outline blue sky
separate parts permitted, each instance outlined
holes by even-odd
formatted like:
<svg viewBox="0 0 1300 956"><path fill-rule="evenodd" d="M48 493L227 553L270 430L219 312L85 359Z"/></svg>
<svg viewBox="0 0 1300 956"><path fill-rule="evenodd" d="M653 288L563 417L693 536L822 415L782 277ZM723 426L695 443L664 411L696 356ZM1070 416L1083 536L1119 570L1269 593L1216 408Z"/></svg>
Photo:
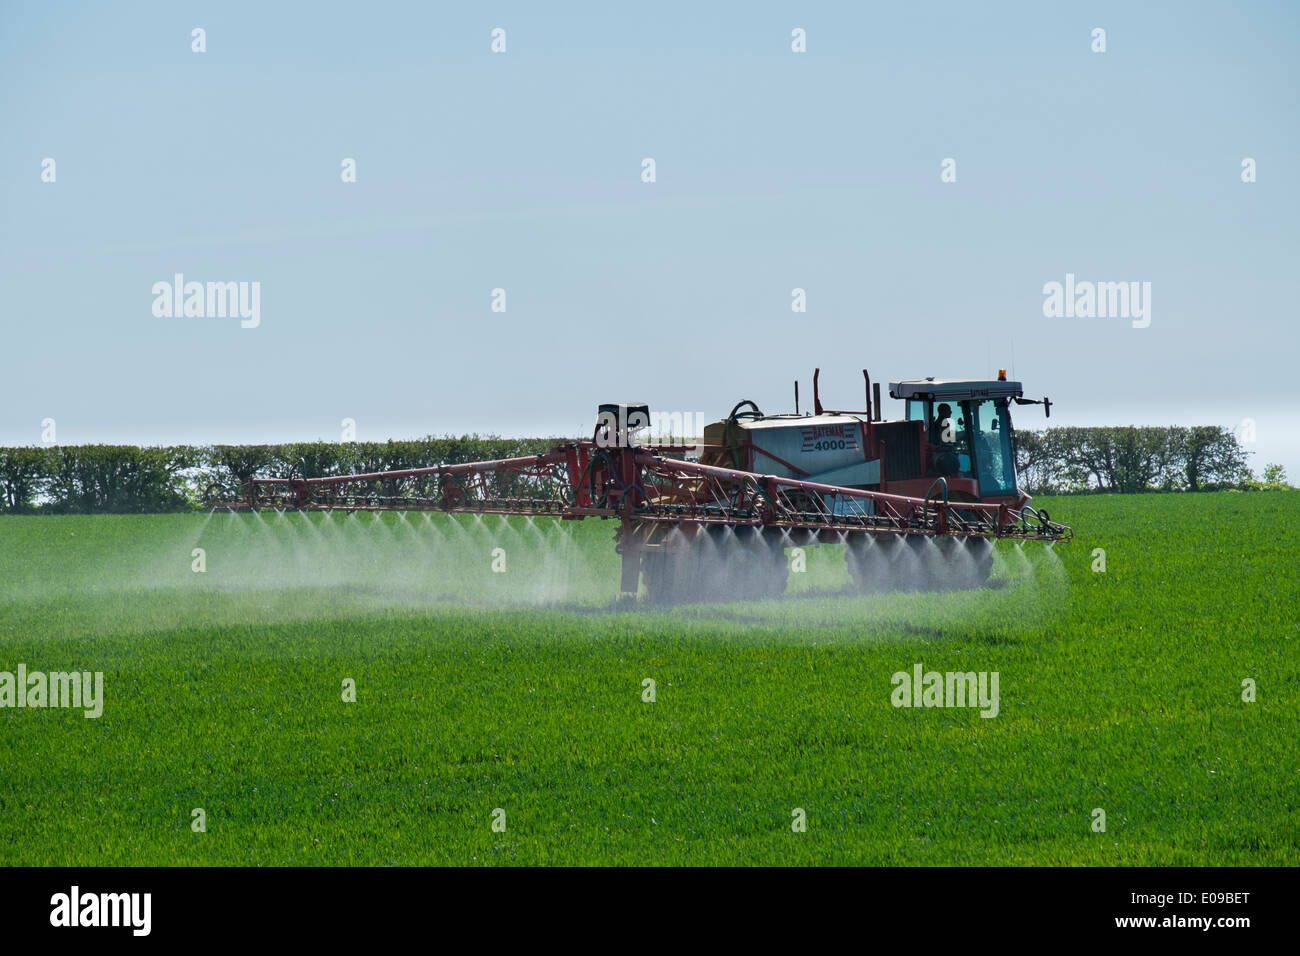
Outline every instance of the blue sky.
<svg viewBox="0 0 1300 956"><path fill-rule="evenodd" d="M830 404L858 405L863 366L877 379L982 376L1002 366L1055 403L1052 424L1256 424L1254 466L1280 460L1300 479L1300 400L1292 384L1300 342L1300 189L1297 185L1300 4L1172 4L348 4L6 3L0 10L0 315L0 444L39 443L42 419L55 418L60 443L262 441L339 437L341 419L354 418L360 440L453 433L546 434L587 432L600 401L645 400L655 409L723 416L741 397L787 411L796 376L807 394L815 365ZM1082 280L1151 282L1151 322L1043 317L1043 285L1069 273ZM152 286L181 272L190 280L261 282L261 321L154 317ZM490 52L492 28L506 29L507 53ZM207 53L191 53L191 28L206 30ZM340 182L343 158L357 160L357 183ZM793 28L807 31L807 53L790 52ZM1241 182L1242 158L1256 160L1258 182ZM806 289L807 313L791 312L793 288ZM657 182L641 182L642 158L655 158ZM506 289L507 312L491 312L492 289ZM957 160L957 182L939 181L946 157ZM1093 28L1106 29L1106 53L1091 52ZM56 159L56 182L41 182L43 158ZM1017 423L1038 428L1042 412L1024 408Z"/></svg>

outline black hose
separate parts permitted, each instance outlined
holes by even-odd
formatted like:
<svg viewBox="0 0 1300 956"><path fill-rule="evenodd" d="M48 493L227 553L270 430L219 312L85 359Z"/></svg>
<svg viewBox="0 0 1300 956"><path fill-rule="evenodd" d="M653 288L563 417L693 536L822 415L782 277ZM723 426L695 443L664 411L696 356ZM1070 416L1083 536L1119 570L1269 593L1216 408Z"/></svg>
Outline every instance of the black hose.
<svg viewBox="0 0 1300 956"><path fill-rule="evenodd" d="M927 492L924 500L927 507L936 487L941 487L943 492L943 502L946 507L949 503L948 488L946 478L940 476L932 484Z"/></svg>

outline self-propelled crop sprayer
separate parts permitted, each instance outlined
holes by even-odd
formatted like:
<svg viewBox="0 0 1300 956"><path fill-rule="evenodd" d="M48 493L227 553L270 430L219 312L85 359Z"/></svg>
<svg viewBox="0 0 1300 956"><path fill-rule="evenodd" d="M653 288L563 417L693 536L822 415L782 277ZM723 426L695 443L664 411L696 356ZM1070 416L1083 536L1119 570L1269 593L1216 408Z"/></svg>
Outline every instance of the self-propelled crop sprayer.
<svg viewBox="0 0 1300 956"><path fill-rule="evenodd" d="M753 401L742 401L693 444L642 443L637 436L651 424L648 405L602 404L591 440L562 443L543 455L336 476L252 478L238 500L219 503L224 507L317 510L432 510L452 513L551 516L567 520L594 518L617 520L616 548L622 559L622 591L636 595L643 580L651 601L760 598L782 594L788 581L786 549L820 542L843 543L851 579L863 591L975 587L984 583L992 568L994 538L1069 541L1073 532L1031 505L1016 481L1012 404L1042 404L1050 416L1050 400L1025 400L1021 386L1000 372L996 381L924 378L890 383L890 396L906 403L904 420L881 421L880 389L865 372L867 410L858 412L825 410L818 394L818 371L814 375L814 411L799 413L797 382L794 413L765 416Z"/></svg>

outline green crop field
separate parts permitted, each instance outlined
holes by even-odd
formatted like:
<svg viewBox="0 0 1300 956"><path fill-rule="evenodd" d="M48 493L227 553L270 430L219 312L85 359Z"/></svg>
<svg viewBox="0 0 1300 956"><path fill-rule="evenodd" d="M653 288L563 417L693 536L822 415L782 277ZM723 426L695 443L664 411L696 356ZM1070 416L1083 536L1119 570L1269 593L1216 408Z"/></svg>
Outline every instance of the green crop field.
<svg viewBox="0 0 1300 956"><path fill-rule="evenodd" d="M1077 537L1058 548L1000 543L992 586L978 591L853 596L839 547L809 548L782 601L664 608L619 605L612 524L436 517L189 515L0 518L0 672L103 672L102 716L53 707L0 708L0 864L124 864L1300 864L1300 491L1040 499ZM892 674L923 670L998 673L997 716L969 707L894 707Z"/></svg>

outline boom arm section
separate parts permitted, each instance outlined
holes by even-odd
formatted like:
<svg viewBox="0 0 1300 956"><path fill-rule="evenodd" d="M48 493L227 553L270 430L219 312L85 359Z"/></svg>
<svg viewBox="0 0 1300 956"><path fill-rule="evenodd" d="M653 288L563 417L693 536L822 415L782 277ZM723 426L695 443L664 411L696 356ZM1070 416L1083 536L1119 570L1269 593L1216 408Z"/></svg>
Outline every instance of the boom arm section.
<svg viewBox="0 0 1300 956"><path fill-rule="evenodd" d="M251 479L239 500L211 502L218 507L245 509L374 511L381 510L425 510L455 513L541 515L569 519L592 517L621 519L625 532L633 525L724 525L778 529L829 540L844 532L1047 540L1061 541L1073 538L1071 528L1051 521L1046 511L977 502L948 503L944 479L939 479L924 499L843 487L701 464L669 455L686 452L690 446L610 446L588 441L564 444L543 455L398 470L307 478L275 477Z"/></svg>

